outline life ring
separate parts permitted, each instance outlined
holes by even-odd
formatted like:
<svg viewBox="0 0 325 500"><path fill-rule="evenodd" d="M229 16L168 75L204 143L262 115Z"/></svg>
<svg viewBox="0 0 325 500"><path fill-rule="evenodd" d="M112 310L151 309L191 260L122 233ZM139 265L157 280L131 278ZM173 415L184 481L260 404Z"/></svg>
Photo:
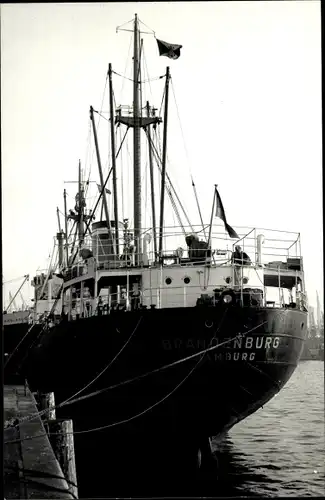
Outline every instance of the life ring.
<svg viewBox="0 0 325 500"><path fill-rule="evenodd" d="M225 290L221 295L219 301L220 302L226 306L232 306L236 304L236 295L233 290Z"/></svg>

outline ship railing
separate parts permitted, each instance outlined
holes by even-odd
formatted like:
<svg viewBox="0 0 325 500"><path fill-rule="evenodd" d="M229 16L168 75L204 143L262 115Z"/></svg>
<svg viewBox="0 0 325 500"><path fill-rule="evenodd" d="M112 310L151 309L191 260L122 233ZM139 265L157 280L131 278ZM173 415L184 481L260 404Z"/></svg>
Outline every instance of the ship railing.
<svg viewBox="0 0 325 500"><path fill-rule="evenodd" d="M126 311L137 309L164 308L173 307L193 307L200 304L205 305L215 306L220 298L217 297L213 291L205 292L202 290L198 291L198 287L194 285L178 286L166 286L162 285L141 291L134 292L134 290L127 291L126 287L120 287L118 292L103 294L96 298L88 297L79 297L70 302L69 299L64 302L64 312L68 315L68 319L73 320L82 317L86 318L96 315L104 315L109 314L115 310ZM252 294L252 289L242 289L238 287L233 287L235 291L240 292L240 303L242 307L253 307L287 308L296 307L300 309L304 308L303 299L303 294L300 294L296 304L293 304L288 297L281 296L280 300L268 300L264 293L263 286L259 286L255 287ZM220 288L220 284L209 284L210 289ZM222 292L227 294L227 288L225 287Z"/></svg>
<svg viewBox="0 0 325 500"><path fill-rule="evenodd" d="M272 264L271 259L286 260L291 257L300 258L300 234L275 230L255 228L236 228L240 238L236 242L228 236L222 225L214 225L211 234L211 244L212 264L217 258L219 252L226 252L228 258L238 244L249 256L253 263L268 265ZM144 229L140 240L147 238L145 244L146 252L142 252L139 256L133 251L134 241L132 244L133 248L129 250L125 248L124 243L123 231L119 230L119 255L115 254L110 247L99 238L94 249L92 236L86 238L82 246L94 251L94 256L99 265L109 267L121 267L134 266L140 261L140 267L161 263L161 260L168 261L168 256L179 257L180 252L184 258L189 256L189 249L186 243L184 233L188 235L195 233L202 241L206 241L203 235L208 236L208 224L203 232L202 226L185 227L175 226L165 226L164 231L164 250L161 256L155 255L152 237L152 228ZM82 264L83 260L82 256L78 254L73 265ZM259 248L258 242L260 238L264 239ZM74 254L72 244L70 253ZM133 229L129 228L128 232L133 233Z"/></svg>
<svg viewBox="0 0 325 500"><path fill-rule="evenodd" d="M275 301L273 297L267 297L268 305L272 306L274 302L283 303L281 296L283 292L280 281L281 276L285 274L297 274L295 269L302 273L303 271L300 244L300 234L298 233L259 228L236 228L239 235L238 240L231 239L225 232L223 225L214 225L212 230L211 249L200 248L198 257L193 258L193 251L188 248L185 241L184 228L177 226L166 226L164 234L164 247L163 254L158 258L154 251L153 241L148 238L139 259L135 252L123 249L123 238L119 239L121 251L119 257L110 252L108 247L102 241L97 247L97 251L92 263L90 258L87 262L79 256L71 270L71 277L88 273L89 269L106 270L129 268L155 267L159 265L189 267L207 264L212 267L225 266L230 266L234 269L233 273L238 271L237 264L233 262L233 254L236 246L240 246L242 251L248 255L251 268L262 269L264 274L278 273L279 279L279 285L275 285L278 289L277 293L279 298ZM205 233L200 225L192 228L185 228L185 234L194 233L201 236ZM91 249L92 239L88 237L83 245ZM152 232L152 227L142 232L143 238ZM300 299L300 303L305 304L304 300ZM264 287L265 295L268 287ZM135 264L140 260L140 265ZM120 234L124 233L120 229Z"/></svg>
<svg viewBox="0 0 325 500"><path fill-rule="evenodd" d="M135 252L126 253L119 257L112 253L107 252L94 258L94 265L80 259L74 264L73 268L72 277L76 277L87 273L87 268L93 266L99 270L106 270L118 268L149 267L160 266L162 261L164 266L170 266L177 265L183 267L190 267L208 264L212 266L227 265L232 265L233 250L223 250L218 247L208 251L200 250L200 254L197 258L186 249L180 254L177 249L172 248L164 250L161 259L157 260L153 250L146 253L146 255L140 253L140 264L136 266L137 256ZM273 247L269 247L268 251L264 253L261 259L254 254L254 245L247 244L242 246L242 251L248 255L251 266L273 270L290 270L291 261L288 258L285 248L278 248L274 250ZM302 263L299 256L295 261L302 271ZM243 258L242 264L245 264L245 259Z"/></svg>

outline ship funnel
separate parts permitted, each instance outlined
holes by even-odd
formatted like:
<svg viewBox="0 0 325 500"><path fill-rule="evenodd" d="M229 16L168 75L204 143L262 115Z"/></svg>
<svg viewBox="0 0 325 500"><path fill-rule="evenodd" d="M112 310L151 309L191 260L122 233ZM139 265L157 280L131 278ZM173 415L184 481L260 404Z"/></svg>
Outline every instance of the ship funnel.
<svg viewBox="0 0 325 500"><path fill-rule="evenodd" d="M112 233L109 235L108 229L106 221L100 221L92 224L92 249L93 255L96 259L98 263L106 262L115 259L114 246L115 239ZM111 220L111 226L113 230L113 225Z"/></svg>
<svg viewBox="0 0 325 500"><path fill-rule="evenodd" d="M256 259L256 264L261 266L262 264L262 245L264 242L264 236L265 235L261 234L257 236L256 240L257 244Z"/></svg>

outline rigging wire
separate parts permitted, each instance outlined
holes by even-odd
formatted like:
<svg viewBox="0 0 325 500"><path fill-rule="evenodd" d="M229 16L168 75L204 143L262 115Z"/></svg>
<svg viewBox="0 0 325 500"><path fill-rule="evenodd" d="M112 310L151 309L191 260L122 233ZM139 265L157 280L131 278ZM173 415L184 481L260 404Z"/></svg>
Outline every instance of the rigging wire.
<svg viewBox="0 0 325 500"><path fill-rule="evenodd" d="M193 177L191 169L191 164L186 143L184 134L181 122L179 110L176 98L174 86L172 77L171 79L171 86L173 95L178 118L179 124L181 131L184 149L186 154L187 160L191 178L193 181Z"/></svg>
<svg viewBox="0 0 325 500"><path fill-rule="evenodd" d="M168 195L169 195L172 206L176 214L179 224L183 230L184 234L186 234L181 218L174 199L172 195L172 192L169 185L167 184L166 183L166 188ZM158 161L159 160L161 164L162 162L154 145L152 139L151 140L151 144L153 147L153 151L157 161L157 165L160 172L161 174L161 168ZM166 174L167 179L170 184L171 184L170 180L167 173ZM146 130L146 134L149 142L149 135Z"/></svg>
<svg viewBox="0 0 325 500"><path fill-rule="evenodd" d="M108 122L110 122L110 118L107 118L99 112L94 109L93 111L95 112L93 113L97 113L100 117L104 119Z"/></svg>
<svg viewBox="0 0 325 500"><path fill-rule="evenodd" d="M151 31L154 36L155 36L155 31L153 30L143 22L141 21L139 17L138 16L138 21Z"/></svg>
<svg viewBox="0 0 325 500"><path fill-rule="evenodd" d="M91 173L94 156L95 152L93 147L90 163L88 181L86 184L85 196L87 195L89 184ZM100 109L101 114L103 110L103 106L106 92L108 79L108 73L107 71L106 76L105 83L102 98ZM89 143L90 145L91 137L91 121L89 117L89 126L88 130L89 138ZM100 121L100 116L98 117L97 128L97 132L98 132Z"/></svg>
<svg viewBox="0 0 325 500"><path fill-rule="evenodd" d="M11 283L15 281L17 281L21 279L26 278L26 275L21 276L16 278L10 279L12 280L3 281L2 285L3 283L3 285Z"/></svg>
<svg viewBox="0 0 325 500"><path fill-rule="evenodd" d="M169 183L170 187L174 194L182 210L186 220L188 224L192 231L193 233L194 231L193 227L184 208L179 198L175 189L167 172L166 173L166 177ZM155 154L160 163L162 163L161 157L160 157L156 147L151 138L151 143ZM160 167L157 162L157 164L159 169L160 169ZM183 224L180 223L180 224L183 228Z"/></svg>
<svg viewBox="0 0 325 500"><path fill-rule="evenodd" d="M126 25L134 21L134 18L132 18L132 19L128 21L123 24L116 27L116 32L121 28Z"/></svg>
<svg viewBox="0 0 325 500"><path fill-rule="evenodd" d="M123 345L122 347L114 357L96 377L92 379L89 383L77 392L71 396L69 398L59 405L59 407L63 406L71 400L83 392L89 387L105 373L115 361L132 339L138 328L142 319L142 316L141 316L131 334L128 339Z"/></svg>
<svg viewBox="0 0 325 500"><path fill-rule="evenodd" d="M91 173L91 170L92 166L90 160L89 161L91 143L91 123L89 119L88 124L88 128L87 143L85 157L85 179L86 177L86 171L88 163L89 162L89 171L88 180L86 181L85 196L87 196L89 185Z"/></svg>
<svg viewBox="0 0 325 500"><path fill-rule="evenodd" d="M155 81L161 79L165 77L165 75L161 75L161 76L154 77L142 80L141 78L141 83L150 83L151 81ZM135 79L127 77L113 70L112 69L112 73L113 73L122 78L132 82L133 84Z"/></svg>
<svg viewBox="0 0 325 500"><path fill-rule="evenodd" d="M124 85L126 77L127 67L128 69L128 62L130 57L131 47L131 43L132 45L134 35L132 33L132 36L130 38L129 48L128 49L128 53L126 58L126 62L124 70L124 76L122 75L118 75L121 76L123 78L120 93L121 97L123 95ZM113 73L118 74L114 70ZM115 102L115 106L116 108L116 104Z"/></svg>

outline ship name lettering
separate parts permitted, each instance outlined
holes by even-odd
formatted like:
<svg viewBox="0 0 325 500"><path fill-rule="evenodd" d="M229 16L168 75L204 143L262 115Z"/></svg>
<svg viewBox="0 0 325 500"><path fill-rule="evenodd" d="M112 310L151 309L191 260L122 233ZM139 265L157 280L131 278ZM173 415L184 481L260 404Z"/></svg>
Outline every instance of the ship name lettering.
<svg viewBox="0 0 325 500"><path fill-rule="evenodd" d="M272 340L271 336L270 338L269 336L266 340L265 344L265 348L270 348Z"/></svg>
<svg viewBox="0 0 325 500"><path fill-rule="evenodd" d="M171 350L172 348L170 340L166 339L168 340L164 340L162 341L164 349L167 350Z"/></svg>
<svg viewBox="0 0 325 500"><path fill-rule="evenodd" d="M246 339L245 348L248 349L252 348L254 338L253 340L253 337L246 337Z"/></svg>
<svg viewBox="0 0 325 500"><path fill-rule="evenodd" d="M262 348L263 344L263 337L257 337L256 340L256 347L257 349Z"/></svg>
<svg viewBox="0 0 325 500"><path fill-rule="evenodd" d="M263 336L251 337L238 337L234 339L230 338L219 339L215 337L209 339L199 338L195 339L191 338L186 338L182 339L178 338L161 340L164 350L179 349L203 350L214 346L218 346L221 342L220 349L223 350L235 349L244 350L262 349L263 348L268 349L272 348L277 349L280 344L280 338L278 337L261 335Z"/></svg>

